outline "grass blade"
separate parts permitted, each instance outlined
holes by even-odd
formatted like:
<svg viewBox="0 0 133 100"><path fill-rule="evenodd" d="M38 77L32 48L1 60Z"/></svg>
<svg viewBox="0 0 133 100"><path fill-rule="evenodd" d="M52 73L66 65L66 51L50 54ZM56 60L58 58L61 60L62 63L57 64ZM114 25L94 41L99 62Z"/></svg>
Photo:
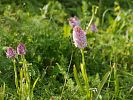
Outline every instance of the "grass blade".
<svg viewBox="0 0 133 100"><path fill-rule="evenodd" d="M76 67L75 68L75 64L73 69L74 75L74 77L78 86L79 86L81 91L83 91L83 88L79 80Z"/></svg>
<svg viewBox="0 0 133 100"><path fill-rule="evenodd" d="M98 87L98 94L96 98L96 100L97 100L100 94L103 87L111 73L109 70L104 76L102 80L99 84Z"/></svg>

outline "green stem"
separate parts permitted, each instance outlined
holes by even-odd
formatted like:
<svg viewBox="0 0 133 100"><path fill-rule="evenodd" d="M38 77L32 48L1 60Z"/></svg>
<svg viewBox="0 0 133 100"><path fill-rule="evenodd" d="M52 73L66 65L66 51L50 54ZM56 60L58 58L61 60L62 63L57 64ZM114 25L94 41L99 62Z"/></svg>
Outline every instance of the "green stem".
<svg viewBox="0 0 133 100"><path fill-rule="evenodd" d="M86 33L87 32L95 16L95 15L97 12L98 7L96 6L92 6L92 16L88 25L86 29Z"/></svg>
<svg viewBox="0 0 133 100"><path fill-rule="evenodd" d="M23 80L22 82L23 78L23 69L21 67L20 72L20 81L19 79L20 83L19 95L19 99L22 100L23 100L24 95L23 94Z"/></svg>
<svg viewBox="0 0 133 100"><path fill-rule="evenodd" d="M84 51L85 50L81 49L82 59L82 63L85 69L85 62L84 55Z"/></svg>
<svg viewBox="0 0 133 100"><path fill-rule="evenodd" d="M86 88L87 95L87 100L89 99L90 100L91 100L91 93L89 89L89 82L86 71L86 68L84 56L84 51L85 50L81 49L82 59L81 69L82 75L83 76Z"/></svg>
<svg viewBox="0 0 133 100"><path fill-rule="evenodd" d="M30 100L32 100L32 93L30 92L32 92L30 88L31 88L30 85L30 78L28 70L28 65L24 55L21 55L22 63L23 61L22 71L23 75L24 75L22 80L25 79L25 83L22 84L24 84L24 88L22 87L24 90L26 95L26 99L28 97L30 97Z"/></svg>
<svg viewBox="0 0 133 100"><path fill-rule="evenodd" d="M15 59L13 59L13 63L15 76L15 83L17 90L18 88L18 80L16 67L16 63Z"/></svg>
<svg viewBox="0 0 133 100"><path fill-rule="evenodd" d="M83 88L79 79L76 67L75 66L74 64L73 71L74 73L74 77L78 86L80 87L80 91L83 92Z"/></svg>
<svg viewBox="0 0 133 100"><path fill-rule="evenodd" d="M119 89L119 84L117 72L117 68L115 67L117 67L115 63L114 64L113 66L114 70L114 79L115 91L115 97L119 96L118 95Z"/></svg>
<svg viewBox="0 0 133 100"><path fill-rule="evenodd" d="M93 13L90 21L86 29L86 33L87 32L94 18L94 13Z"/></svg>

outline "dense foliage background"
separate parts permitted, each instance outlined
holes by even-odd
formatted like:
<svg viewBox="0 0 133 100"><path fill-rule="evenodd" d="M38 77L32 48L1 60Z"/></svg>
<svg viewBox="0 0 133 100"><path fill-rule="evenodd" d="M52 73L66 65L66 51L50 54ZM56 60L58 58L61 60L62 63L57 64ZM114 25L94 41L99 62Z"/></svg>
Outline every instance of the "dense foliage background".
<svg viewBox="0 0 133 100"><path fill-rule="evenodd" d="M98 29L98 32L92 32L90 28L87 32L87 38L88 46L85 50L85 59L87 68L87 72L89 76L91 87L96 88L105 73L112 68L114 63L116 64L117 68L119 84L119 92L117 96L118 97L114 96L114 77L113 73L110 78L106 83L103 88L101 94L103 100L132 100L133 98L133 34L133 0L0 0L0 87L1 85L0 91L1 93L3 84L5 83L5 100L18 100L14 80L14 73L11 60L7 58L5 52L7 47L11 46L15 48L21 42L26 45L26 58L28 62L32 64L30 70L32 83L39 75L39 80L36 85L34 92L34 100L49 100L51 97L51 100L59 100L60 96L63 95L62 100L84 100L83 95L77 90L79 89L75 82L73 74L73 65L77 65L76 66L80 75L80 70L79 66L81 58L80 50L73 45L72 36L72 30L68 23L68 19L73 16L76 16L80 19L82 28L85 29L91 18L92 14L92 6L98 6L98 11L93 20L93 23L95 23ZM62 91L63 87L64 89L63 94ZM66 84L64 85L65 80L66 80ZM108 87L108 82L110 84Z"/></svg>

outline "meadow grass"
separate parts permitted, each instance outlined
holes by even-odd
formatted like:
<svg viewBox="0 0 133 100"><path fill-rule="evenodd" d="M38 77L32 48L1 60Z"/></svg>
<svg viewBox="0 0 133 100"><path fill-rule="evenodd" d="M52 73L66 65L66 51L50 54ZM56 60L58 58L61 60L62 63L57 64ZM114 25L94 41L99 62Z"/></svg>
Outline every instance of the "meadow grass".
<svg viewBox="0 0 133 100"><path fill-rule="evenodd" d="M74 1L69 1L68 5L66 1L62 2L54 1L46 1L47 2L41 1L38 3L26 1L25 4L18 1L18 5L14 2L5 2L1 1L0 4L1 9L0 10L0 99L3 100L48 100L84 100L88 98L94 100L133 100L133 33L133 14L132 3L131 1L127 2L124 1L118 2L114 2L110 1L110 5L103 1L97 2L84 0L83 2L77 0L78 4ZM86 31L87 42L87 46L83 51L76 47L73 42L72 33L73 35L72 29L69 24L68 20L72 15L76 15L80 21L82 29ZM26 48L26 54L24 59L19 56L20 62L16 60L13 67L12 60L6 57L6 47L12 47L17 50L16 46L20 43L24 43ZM29 88L22 88L28 93L20 91L21 85L21 81L28 76L28 79L24 82L26 82L25 87ZM93 31L91 28L92 23L96 25L97 31ZM18 75L17 79L18 85L16 82L15 75ZM29 98L22 98L24 94ZM76 5L79 5L79 7L75 8ZM121 4L125 2L125 5ZM29 66L24 68L23 66ZM110 6L113 4L114 7ZM96 13L94 10L95 7Z"/></svg>

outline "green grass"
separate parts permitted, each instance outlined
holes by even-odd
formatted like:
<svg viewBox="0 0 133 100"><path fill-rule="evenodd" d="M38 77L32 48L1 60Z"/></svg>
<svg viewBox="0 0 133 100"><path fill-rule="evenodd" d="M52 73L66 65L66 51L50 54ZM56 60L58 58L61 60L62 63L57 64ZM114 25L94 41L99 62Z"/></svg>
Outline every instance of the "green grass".
<svg viewBox="0 0 133 100"><path fill-rule="evenodd" d="M56 1L56 2L43 1L36 3L39 5L36 5L35 0L32 0L35 2L26 2L27 5L24 8L19 1L19 5L16 5L15 2L8 2L1 1L0 4L1 9L0 10L0 97L6 100L17 100L18 96L16 87L15 86L15 79L13 66L11 60L6 57L6 47L10 46L16 49L16 45L17 45L21 42L25 44L26 48L26 53L25 57L28 63L30 63L33 65L29 69L29 74L31 78L31 86L33 86L35 81L39 75L39 78L34 88L33 95L34 93L33 100L49 100L53 98L56 100L60 100L61 97L64 100L84 100L86 97L86 93L80 91L80 87L76 83L73 72L73 66L75 65L80 83L81 81L82 88L87 88L84 85L84 79L82 78L82 74L80 70L80 63L82 60L82 56L79 49L73 45L72 36L72 30L68 22L68 18L72 15L77 15L81 22L81 27L85 30L90 20L92 15L91 8L91 4L99 6L97 14L94 17L93 21L97 26L99 32L93 33L89 28L87 32L87 37L88 47L85 48L84 52L86 67L87 74L89 79L89 87L93 90L93 100L95 100L97 96L99 100L133 100L133 34L133 16L132 1L126 2L122 0L122 1L117 4L104 2L100 3L96 1L90 1L84 0L84 2L81 2L78 0L79 4L73 1L66 2L66 1L60 3ZM16 66L18 73L20 68L19 64L16 64ZM125 2L125 5L122 3ZM76 10L75 5L77 8Z"/></svg>

